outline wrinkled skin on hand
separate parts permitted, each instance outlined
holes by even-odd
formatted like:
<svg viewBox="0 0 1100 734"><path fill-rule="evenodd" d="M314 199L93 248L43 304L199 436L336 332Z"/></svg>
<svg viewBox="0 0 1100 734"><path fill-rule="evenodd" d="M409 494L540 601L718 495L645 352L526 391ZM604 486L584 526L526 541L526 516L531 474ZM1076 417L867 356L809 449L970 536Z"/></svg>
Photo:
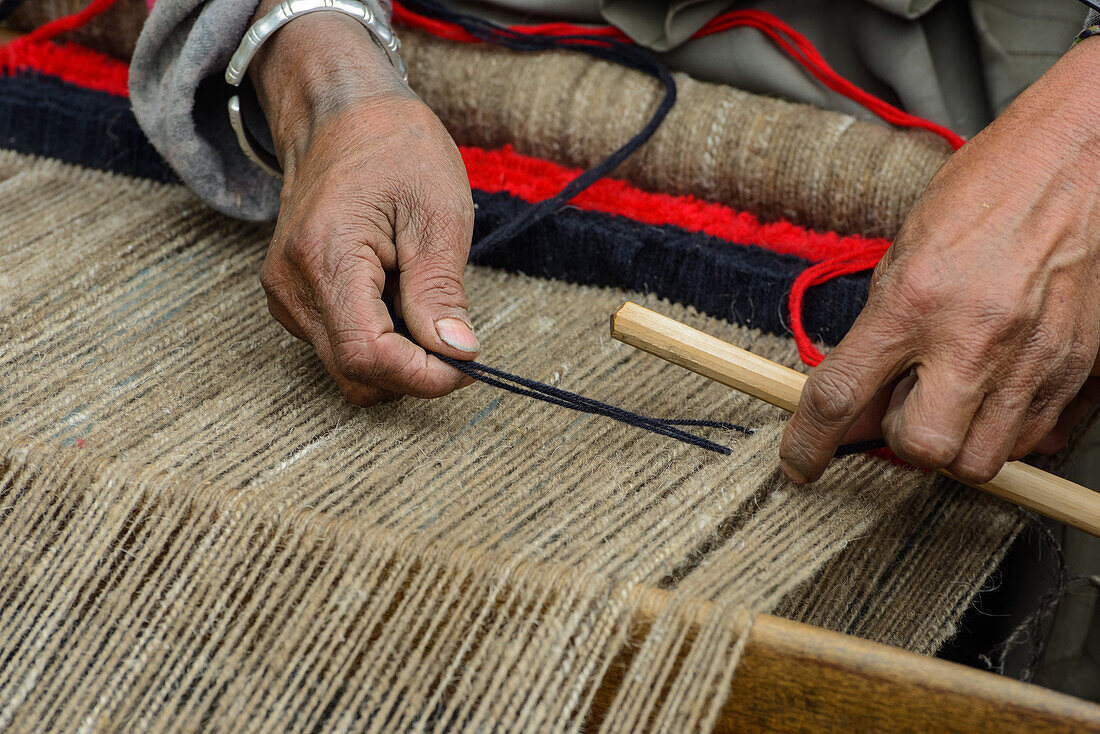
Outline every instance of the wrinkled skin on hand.
<svg viewBox="0 0 1100 734"><path fill-rule="evenodd" d="M470 382L468 378L424 350L470 360L480 348L470 326L462 277L472 237L474 211L469 183L457 148L436 116L401 83L386 60L355 21L330 12L298 18L279 31L256 59L253 77L272 130L285 176L277 227L260 274L272 315L294 335L310 343L348 400L364 406L403 395L436 398ZM416 343L395 332L387 302L404 319Z"/></svg>
<svg viewBox="0 0 1100 734"><path fill-rule="evenodd" d="M1100 344L1100 169L1092 159L1100 126L1099 107L1081 101L1080 79L1100 62L1100 49L1093 40L1083 42L1023 95L997 120L954 155L935 176L875 272L867 306L847 336L808 379L800 405L785 430L781 448L782 467L793 480L803 482L819 478L839 442L883 435L897 455L924 468L945 468L968 483L988 482L1008 459L1018 459L1035 450L1050 452L1064 445L1071 430L1100 396L1097 355Z"/></svg>

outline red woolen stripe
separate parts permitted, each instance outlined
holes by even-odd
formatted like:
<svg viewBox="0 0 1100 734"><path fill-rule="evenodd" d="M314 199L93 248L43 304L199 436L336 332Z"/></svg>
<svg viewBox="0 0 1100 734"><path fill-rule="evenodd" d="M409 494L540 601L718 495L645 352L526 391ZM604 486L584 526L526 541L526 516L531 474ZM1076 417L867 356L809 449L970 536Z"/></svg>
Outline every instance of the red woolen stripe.
<svg viewBox="0 0 1100 734"><path fill-rule="evenodd" d="M579 209L623 216L647 224L677 226L690 231L703 233L736 243L756 245L780 253L817 261L846 256L889 245L887 240L856 235L842 236L835 232L819 232L800 227L784 220L764 224L752 214L690 196L679 196L645 191L620 180L602 179L575 197L570 203ZM532 203L546 199L558 192L582 171L517 153L510 145L498 150L464 147L460 149L473 188L488 192L505 192Z"/></svg>
<svg viewBox="0 0 1100 734"><path fill-rule="evenodd" d="M828 88L856 102L892 125L901 127L927 130L942 137L956 150L966 141L950 129L906 112L865 91L832 69L810 41L776 16L766 12L754 10L727 11L712 19L691 37L696 39L738 27L751 27L763 33L774 43ZM479 44L481 40L456 24L414 12L395 1L393 5L393 19L398 24L420 29L447 40ZM561 22L543 24L510 26L510 30L523 34L545 36L583 36L603 38L630 44L635 42L620 30L611 26L584 26Z"/></svg>
<svg viewBox="0 0 1100 734"><path fill-rule="evenodd" d="M35 41L23 36L0 48L0 74L7 75L23 71L31 71L59 78L68 83L84 88L120 96L128 96L128 65L122 61L73 43L57 44L50 41Z"/></svg>
<svg viewBox="0 0 1100 734"><path fill-rule="evenodd" d="M848 257L871 250L883 250L888 243L884 240L809 230L784 221L763 223L752 214L690 196L679 196L645 191L620 180L605 179L597 182L577 196L570 204L580 209L627 217L650 225L672 225L740 244L752 244L780 253L817 261ZM0 50L0 71L7 73L29 70L56 77L78 86L121 96L127 96L127 67L125 63L75 44L56 44L51 42L21 43L17 41ZM472 187L486 192L504 192L532 203L552 197L582 171L517 153L510 145L497 151L464 146L461 151Z"/></svg>

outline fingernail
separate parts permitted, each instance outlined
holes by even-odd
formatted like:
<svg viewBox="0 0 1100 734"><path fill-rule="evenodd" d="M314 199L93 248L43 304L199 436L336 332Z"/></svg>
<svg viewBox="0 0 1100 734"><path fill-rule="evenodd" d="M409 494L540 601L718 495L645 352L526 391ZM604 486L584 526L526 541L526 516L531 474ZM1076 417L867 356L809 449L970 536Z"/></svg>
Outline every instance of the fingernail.
<svg viewBox="0 0 1100 734"><path fill-rule="evenodd" d="M435 324L439 337L447 344L461 351L472 353L478 353L480 346L478 340L469 326L458 318L448 317L437 320Z"/></svg>
<svg viewBox="0 0 1100 734"><path fill-rule="evenodd" d="M787 461L781 459L780 466L787 477L793 482L799 484L807 484L807 478L801 473L792 467Z"/></svg>

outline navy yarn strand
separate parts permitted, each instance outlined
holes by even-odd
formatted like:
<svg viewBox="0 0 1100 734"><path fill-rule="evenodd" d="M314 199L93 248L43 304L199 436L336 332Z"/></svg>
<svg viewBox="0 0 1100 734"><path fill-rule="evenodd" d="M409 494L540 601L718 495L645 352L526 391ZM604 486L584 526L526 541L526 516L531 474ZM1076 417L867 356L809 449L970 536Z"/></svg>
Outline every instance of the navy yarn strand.
<svg viewBox="0 0 1100 734"><path fill-rule="evenodd" d="M584 413L607 417L622 423L724 455L733 453L730 448L678 428L678 426L708 427L738 432L747 435L752 435L753 430L734 423L707 420L654 418L622 409L616 406L536 381L514 375L478 362L459 360L444 355L434 354L437 358L476 380L507 391Z"/></svg>
<svg viewBox="0 0 1100 734"><path fill-rule="evenodd" d="M884 449L889 447L884 439L874 439L841 445L834 454L834 458L840 458Z"/></svg>
<svg viewBox="0 0 1100 734"><path fill-rule="evenodd" d="M601 36L580 34L553 37L522 33L477 17L453 11L432 0L406 0L406 5L420 13L458 25L476 38L517 51L572 50L641 71L657 79L665 88L664 96L645 126L627 142L596 165L577 176L552 197L536 204L498 227L472 245L470 259L482 262L500 252L519 235L547 216L565 207L572 198L613 171L651 138L674 106L677 92L675 81L668 69L647 52L635 46ZM659 419L631 412L603 402L499 370L477 362L459 360L436 354L438 358L476 380L513 393L584 413L604 416L629 425L725 455L733 453L730 448L683 430L683 427L717 428L751 435L753 430L740 425L721 421L684 419ZM880 447L863 448L861 443L838 448L837 457ZM400 332L409 335L404 325L395 319Z"/></svg>
<svg viewBox="0 0 1100 734"><path fill-rule="evenodd" d="M479 39L517 51L537 51L567 48L644 72L660 81L665 89L665 94L647 124L632 138L597 164L572 180L556 195L532 206L522 214L506 222L474 244L471 250L471 258L481 260L490 257L543 218L561 209L574 197L600 179L611 173L633 153L652 137L676 102L676 84L669 70L645 51L635 46L601 36L582 34L552 37L521 33L480 18L453 11L431 0L409 0L405 3L418 12L455 24Z"/></svg>

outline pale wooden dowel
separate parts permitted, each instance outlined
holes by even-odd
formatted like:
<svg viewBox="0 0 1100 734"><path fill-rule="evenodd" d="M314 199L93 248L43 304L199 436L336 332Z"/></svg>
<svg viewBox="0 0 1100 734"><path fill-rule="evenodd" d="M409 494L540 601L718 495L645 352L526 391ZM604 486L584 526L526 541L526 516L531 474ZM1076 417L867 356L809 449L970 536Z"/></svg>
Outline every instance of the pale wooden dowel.
<svg viewBox="0 0 1100 734"><path fill-rule="evenodd" d="M627 303L611 317L611 336L616 339L788 411L795 411L807 375L766 359L633 303ZM1100 494L1067 480L1020 462L1008 462L991 482L975 486L989 493L1096 536L1100 538Z"/></svg>

